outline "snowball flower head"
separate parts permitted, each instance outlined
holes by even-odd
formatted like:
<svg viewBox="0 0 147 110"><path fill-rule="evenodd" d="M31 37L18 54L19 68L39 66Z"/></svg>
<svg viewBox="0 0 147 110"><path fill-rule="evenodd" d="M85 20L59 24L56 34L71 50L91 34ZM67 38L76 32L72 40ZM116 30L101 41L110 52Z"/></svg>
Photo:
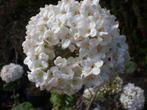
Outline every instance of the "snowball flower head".
<svg viewBox="0 0 147 110"><path fill-rule="evenodd" d="M91 87L97 87L106 80L109 80L111 74L116 73L122 73L124 69L126 61L128 61L129 57L128 51L128 47L126 43L126 37L119 34L118 23L116 20L115 16L111 15L109 11L100 7L99 0L85 0L80 2L73 0L63 0L59 1L57 5L47 5L43 8L40 8L40 12L35 16L32 17L26 27L26 39L23 43L23 50L27 57L25 58L24 63L27 64L31 72L28 73L28 78L33 82L41 89L52 90L62 93L70 95L75 93L81 89L83 85L88 88Z"/></svg>
<svg viewBox="0 0 147 110"><path fill-rule="evenodd" d="M2 67L1 74L0 75L3 81L5 81L7 83L14 81L18 79L23 75L24 71L23 72L23 67L17 64L11 63L8 65L6 65Z"/></svg>
<svg viewBox="0 0 147 110"><path fill-rule="evenodd" d="M144 94L144 90L141 89L141 88L134 86L135 85L130 83L128 84L125 86L124 85L123 92L120 97L120 101L124 108L128 110L142 110L142 109L144 105L145 99Z"/></svg>

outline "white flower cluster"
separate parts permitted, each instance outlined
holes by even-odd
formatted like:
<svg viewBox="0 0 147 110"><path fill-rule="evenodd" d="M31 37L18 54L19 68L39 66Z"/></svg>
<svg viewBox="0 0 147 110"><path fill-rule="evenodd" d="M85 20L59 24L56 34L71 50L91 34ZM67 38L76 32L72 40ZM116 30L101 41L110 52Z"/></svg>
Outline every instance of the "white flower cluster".
<svg viewBox="0 0 147 110"><path fill-rule="evenodd" d="M141 89L141 88L134 86L135 85L130 83L128 84L125 86L124 85L123 92L120 97L120 101L124 108L128 110L141 110L143 108L145 100L144 94L144 90Z"/></svg>
<svg viewBox="0 0 147 110"><path fill-rule="evenodd" d="M126 62L129 58L128 50L128 46L126 43L126 37L119 34L118 23L116 20L115 16L111 15L109 11L100 7L99 0L85 0L80 2L73 0L63 0L59 1L57 5L47 5L43 8L41 8L39 14L31 18L28 25L26 26L27 30L26 35L27 33L26 39L23 43L24 52L27 56L24 62L28 66L31 71L28 75L28 77L31 81L36 83L36 86L42 88L40 89L54 90L60 93L64 93L70 95L80 90L83 85L90 87L95 87L100 85L104 80L108 80L111 74L123 72Z"/></svg>
<svg viewBox="0 0 147 110"><path fill-rule="evenodd" d="M0 75L3 81L5 81L7 83L14 81L18 79L23 75L24 71L23 72L23 67L17 64L11 63L8 65L6 65L2 67L1 74Z"/></svg>

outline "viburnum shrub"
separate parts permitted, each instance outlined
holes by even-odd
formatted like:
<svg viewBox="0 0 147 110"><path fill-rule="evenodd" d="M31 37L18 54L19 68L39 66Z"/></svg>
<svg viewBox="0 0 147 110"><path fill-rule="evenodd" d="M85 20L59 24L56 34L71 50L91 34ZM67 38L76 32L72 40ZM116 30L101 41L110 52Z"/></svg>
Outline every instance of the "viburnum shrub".
<svg viewBox="0 0 147 110"><path fill-rule="evenodd" d="M86 88L94 88L98 87L106 81L107 81L119 73L123 73L124 71L126 62L129 60L128 47L126 42L126 38L124 35L120 35L119 24L116 20L116 17L110 14L110 11L100 7L99 0L84 0L80 2L73 0L63 0L59 1L57 5L47 5L43 8L40 8L40 12L36 15L31 18L26 28L27 29L26 34L25 40L23 43L23 50L27 57L25 58L24 63L29 66L30 71L28 75L29 80L35 83L36 87L40 87L41 91L45 89L49 91L54 91L60 94L72 95L79 91L83 86Z"/></svg>

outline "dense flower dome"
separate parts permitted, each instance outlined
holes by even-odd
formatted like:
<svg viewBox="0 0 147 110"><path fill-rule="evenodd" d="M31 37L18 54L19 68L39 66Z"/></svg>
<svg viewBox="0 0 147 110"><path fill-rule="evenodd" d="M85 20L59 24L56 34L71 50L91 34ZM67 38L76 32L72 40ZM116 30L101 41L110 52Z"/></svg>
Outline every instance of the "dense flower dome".
<svg viewBox="0 0 147 110"><path fill-rule="evenodd" d="M120 97L120 101L124 108L128 110L142 110L142 109L144 106L145 98L144 94L144 90L143 90L140 88L136 86L133 85L135 84L129 83L128 84L124 86L123 91L123 92Z"/></svg>
<svg viewBox="0 0 147 110"><path fill-rule="evenodd" d="M73 0L63 0L59 1L57 5L47 5L43 8L41 8L39 13L31 18L26 28L26 39L23 43L23 50L27 57L25 58L24 63L27 64L31 72L28 72L28 77L30 81L35 82L36 86L43 90L44 89L57 91L58 93L62 93L70 95L74 94L82 88L82 86L89 88L90 87L96 87L103 83L106 80L110 80L108 79L117 73L123 73L125 67L125 63L129 60L128 47L126 43L126 38L124 35L120 35L118 27L119 25L116 20L115 16L111 15L109 11L100 7L99 0L85 0L80 2Z"/></svg>
<svg viewBox="0 0 147 110"><path fill-rule="evenodd" d="M7 83L12 82L22 77L22 76L24 72L23 67L17 64L11 63L2 67L0 75L2 80L6 82Z"/></svg>

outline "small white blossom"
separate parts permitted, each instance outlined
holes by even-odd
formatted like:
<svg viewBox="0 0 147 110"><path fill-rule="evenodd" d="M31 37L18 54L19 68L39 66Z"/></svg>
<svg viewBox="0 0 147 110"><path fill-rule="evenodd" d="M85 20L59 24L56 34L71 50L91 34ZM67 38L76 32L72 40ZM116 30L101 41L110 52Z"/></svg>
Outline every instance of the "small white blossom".
<svg viewBox="0 0 147 110"><path fill-rule="evenodd" d="M1 74L0 75L3 81L5 81L7 83L14 81L20 78L21 78L22 74L23 76L24 70L23 72L23 67L17 64L11 63L8 65L6 65L2 67Z"/></svg>
<svg viewBox="0 0 147 110"><path fill-rule="evenodd" d="M59 56L60 57L58 57L54 60L54 64L57 66L61 67L65 67L67 64L67 60L66 59Z"/></svg>
<svg viewBox="0 0 147 110"><path fill-rule="evenodd" d="M130 83L126 85L125 85L123 89L123 92L120 97L120 101L124 108L128 110L142 110L142 109L144 105L145 99L144 94L144 90L143 90L140 88L133 85L135 84Z"/></svg>
<svg viewBox="0 0 147 110"><path fill-rule="evenodd" d="M96 93L94 89L95 88L88 88L84 90L83 97L89 100L93 97Z"/></svg>
<svg viewBox="0 0 147 110"><path fill-rule="evenodd" d="M103 61L101 60L97 60L89 58L88 58L84 61L83 65L83 69L82 74L83 75L86 77L90 75L90 74L97 75L100 73L100 69L103 64Z"/></svg>

